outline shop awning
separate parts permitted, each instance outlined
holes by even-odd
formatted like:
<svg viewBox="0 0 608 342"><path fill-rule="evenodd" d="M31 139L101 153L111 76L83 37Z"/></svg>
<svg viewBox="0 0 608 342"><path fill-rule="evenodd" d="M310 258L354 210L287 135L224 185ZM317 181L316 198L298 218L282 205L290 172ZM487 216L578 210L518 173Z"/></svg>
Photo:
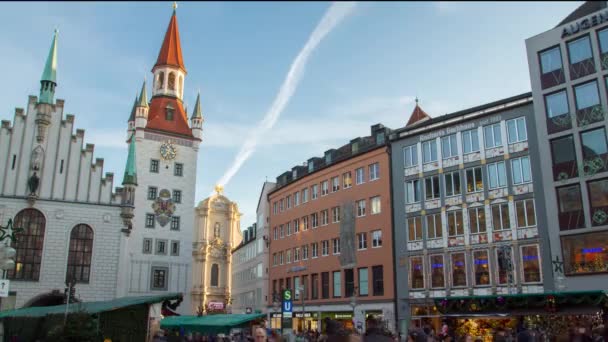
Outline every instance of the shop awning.
<svg viewBox="0 0 608 342"><path fill-rule="evenodd" d="M230 329L242 326L257 319L265 317L265 314L257 313L259 314L220 314L201 316L175 316L167 317L161 320L160 325L162 329L177 329L182 328L187 331L215 334L223 333L228 334Z"/></svg>
<svg viewBox="0 0 608 342"><path fill-rule="evenodd" d="M595 314L599 309L608 307L608 291L575 291L571 292L555 292L528 294L504 295L470 296L435 298L434 302L437 309L442 316L478 316L504 316L505 314L516 315L548 314L557 315Z"/></svg>
<svg viewBox="0 0 608 342"><path fill-rule="evenodd" d="M116 310L135 305L160 303L166 300L173 300L182 297L182 293L170 293L163 295L128 297L122 297L107 301L88 302L74 303L70 304L68 309L70 313L77 312L85 312L91 314ZM10 310L0 312L0 319L18 317L41 317L49 315L65 314L66 309L66 305L56 305L58 306L37 307L33 307Z"/></svg>

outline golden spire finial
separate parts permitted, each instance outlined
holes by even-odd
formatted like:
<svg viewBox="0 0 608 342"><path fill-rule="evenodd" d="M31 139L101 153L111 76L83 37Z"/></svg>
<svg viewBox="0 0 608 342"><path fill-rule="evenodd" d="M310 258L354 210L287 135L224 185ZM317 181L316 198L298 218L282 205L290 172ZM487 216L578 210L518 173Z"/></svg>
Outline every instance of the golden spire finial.
<svg viewBox="0 0 608 342"><path fill-rule="evenodd" d="M218 183L215 187L215 190L217 194L222 194L223 190L223 186L219 184Z"/></svg>
<svg viewBox="0 0 608 342"><path fill-rule="evenodd" d="M174 12L176 10L178 6L176 1L174 1L173 6Z"/></svg>

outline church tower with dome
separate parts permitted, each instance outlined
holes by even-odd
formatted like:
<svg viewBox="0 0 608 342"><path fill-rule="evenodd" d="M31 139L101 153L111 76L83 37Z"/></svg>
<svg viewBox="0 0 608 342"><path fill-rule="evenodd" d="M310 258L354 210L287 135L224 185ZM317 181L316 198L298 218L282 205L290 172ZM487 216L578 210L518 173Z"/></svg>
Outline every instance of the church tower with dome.
<svg viewBox="0 0 608 342"><path fill-rule="evenodd" d="M239 245L242 239L242 235L240 227L240 214L237 203L231 201L223 195L223 188L219 185L215 187L216 193L200 202L195 209L194 224L194 239L192 255L192 283L191 302L193 313L230 312L231 294L232 249Z"/></svg>

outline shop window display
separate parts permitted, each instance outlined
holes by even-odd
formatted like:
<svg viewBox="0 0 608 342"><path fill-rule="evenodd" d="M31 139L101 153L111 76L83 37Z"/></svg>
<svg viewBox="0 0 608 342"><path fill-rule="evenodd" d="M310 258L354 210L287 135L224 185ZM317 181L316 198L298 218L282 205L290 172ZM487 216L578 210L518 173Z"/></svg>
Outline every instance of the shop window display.
<svg viewBox="0 0 608 342"><path fill-rule="evenodd" d="M411 257L411 269L412 289L424 289L424 272L423 261L422 257Z"/></svg>
<svg viewBox="0 0 608 342"><path fill-rule="evenodd" d="M608 272L608 232L598 232L598 233L564 236L561 237L562 248L564 260L564 270L567 275L594 273L603 273Z"/></svg>
<svg viewBox="0 0 608 342"><path fill-rule="evenodd" d="M486 250L479 251L473 251L474 270L475 280L475 285L490 285L490 273L488 251Z"/></svg>
<svg viewBox="0 0 608 342"><path fill-rule="evenodd" d="M521 257L523 276L523 283L541 282L540 269L539 251L537 245L530 245L526 246L521 246Z"/></svg>
<svg viewBox="0 0 608 342"><path fill-rule="evenodd" d="M445 287L444 270L445 270L444 263L444 259L443 255L434 255L430 257L431 273L431 288L441 288Z"/></svg>
<svg viewBox="0 0 608 342"><path fill-rule="evenodd" d="M467 286L466 272L465 253L455 253L451 255L452 269L452 285L455 287L460 287Z"/></svg>

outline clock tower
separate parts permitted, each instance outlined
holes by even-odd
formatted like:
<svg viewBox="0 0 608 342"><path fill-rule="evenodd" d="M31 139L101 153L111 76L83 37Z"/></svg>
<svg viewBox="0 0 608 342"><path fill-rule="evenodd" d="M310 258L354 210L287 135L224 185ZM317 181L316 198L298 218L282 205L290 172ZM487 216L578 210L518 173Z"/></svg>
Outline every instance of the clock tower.
<svg viewBox="0 0 608 342"><path fill-rule="evenodd" d="M191 314L190 295L191 289L193 228L197 158L202 136L203 120L199 94L196 100L195 108L189 120L183 104L185 79L187 74L182 55L176 12L174 8L158 57L151 71L153 75L150 89L145 81L135 101L128 123L129 159L131 163L128 179L137 179L137 184L123 183L126 189L134 189L133 207L128 235L121 252L121 266L118 296L132 296L161 294L171 292L180 292L184 294L184 301L176 310L182 314ZM148 101L148 89L151 95Z"/></svg>

